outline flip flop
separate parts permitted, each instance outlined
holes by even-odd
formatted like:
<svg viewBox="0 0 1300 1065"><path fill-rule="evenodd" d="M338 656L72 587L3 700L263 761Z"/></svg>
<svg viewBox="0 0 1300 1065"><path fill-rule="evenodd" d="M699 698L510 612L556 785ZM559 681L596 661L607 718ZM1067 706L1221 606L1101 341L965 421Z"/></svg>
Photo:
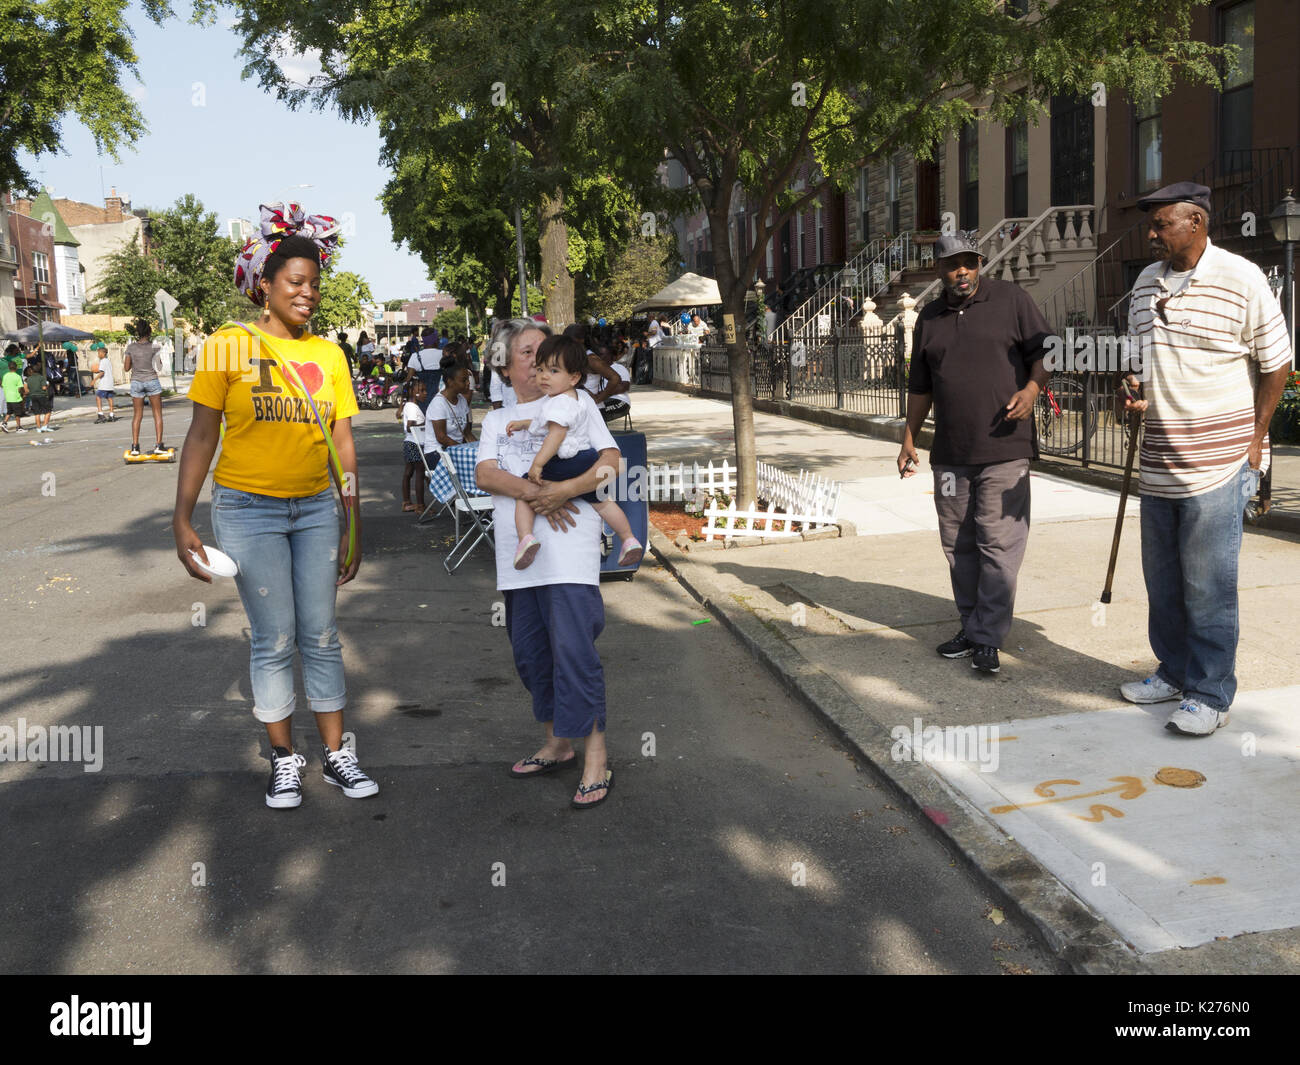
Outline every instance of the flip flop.
<svg viewBox="0 0 1300 1065"><path fill-rule="evenodd" d="M518 779L547 775L575 762L577 758L576 752L563 760L541 759L532 757L524 759L511 766L509 771L511 777ZM541 767L535 770L520 772L516 767L534 765Z"/></svg>
<svg viewBox="0 0 1300 1065"><path fill-rule="evenodd" d="M586 809L600 805L606 801L612 788L612 781L613 777L612 770L607 769L605 780L591 785L578 785L577 796L584 796L603 789L604 793L600 798L590 802L579 802L576 795L571 801L571 807L578 810Z"/></svg>
<svg viewBox="0 0 1300 1065"><path fill-rule="evenodd" d="M404 504L402 508L403 512L413 512L419 509L416 505L411 503L406 503L408 504Z"/></svg>

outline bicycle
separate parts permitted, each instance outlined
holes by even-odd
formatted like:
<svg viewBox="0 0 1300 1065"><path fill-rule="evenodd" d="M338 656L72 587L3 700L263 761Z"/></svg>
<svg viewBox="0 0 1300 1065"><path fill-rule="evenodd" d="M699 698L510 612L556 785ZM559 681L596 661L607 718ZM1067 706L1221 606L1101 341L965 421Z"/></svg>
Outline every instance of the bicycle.
<svg viewBox="0 0 1300 1065"><path fill-rule="evenodd" d="M1068 455L1078 451L1083 445L1085 431L1090 439L1095 435L1098 421L1098 411L1095 398L1086 396L1083 384L1079 381L1060 374L1053 374L1035 402L1034 409L1035 429L1039 450L1053 454Z"/></svg>

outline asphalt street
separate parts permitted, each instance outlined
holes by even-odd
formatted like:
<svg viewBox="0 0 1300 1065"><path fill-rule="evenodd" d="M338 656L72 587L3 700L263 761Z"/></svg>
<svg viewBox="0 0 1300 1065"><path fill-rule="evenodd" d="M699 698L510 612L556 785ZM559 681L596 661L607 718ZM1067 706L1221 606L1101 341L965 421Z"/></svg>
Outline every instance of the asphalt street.
<svg viewBox="0 0 1300 1065"><path fill-rule="evenodd" d="M600 810L570 811L575 772L520 782L506 776L511 761L535 750L538 732L512 665L487 551L480 550L452 577L442 567L451 520L421 528L399 510L400 442L391 410L357 417L365 554L359 578L338 597L350 700L346 721L361 763L382 786L378 797L351 801L321 781L319 747L309 714L296 715L295 745L308 756L302 807L284 812L264 807L268 742L250 712L246 621L232 582L200 585L177 562L169 526L178 465L124 466L130 422L99 426L74 418L51 436L0 437L0 549L5 646L0 727L71 725L102 729L102 770L88 773L81 762L0 762L0 971L33 973L674 972L1053 973L1059 964L870 768L858 763L807 708L791 698L718 622L711 622L669 574L648 560L634 582L605 584L607 627L599 645L606 666L614 794ZM165 440L180 445L189 421L187 402L168 402ZM194 524L210 534L206 488Z"/></svg>

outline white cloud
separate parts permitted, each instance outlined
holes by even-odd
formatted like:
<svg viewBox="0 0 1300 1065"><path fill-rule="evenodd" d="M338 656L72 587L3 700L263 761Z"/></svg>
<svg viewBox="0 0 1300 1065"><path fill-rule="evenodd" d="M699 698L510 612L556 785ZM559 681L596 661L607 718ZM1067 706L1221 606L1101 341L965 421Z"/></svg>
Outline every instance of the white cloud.
<svg viewBox="0 0 1300 1065"><path fill-rule="evenodd" d="M288 79L300 85L308 85L313 78L322 76L324 72L320 65L320 52L316 49L310 49L305 52L297 52L293 50L287 37L282 37L278 43L278 64L281 70Z"/></svg>
<svg viewBox="0 0 1300 1065"><path fill-rule="evenodd" d="M134 86L128 90L128 94L138 103L142 103L146 99L148 94L145 86L141 84Z"/></svg>

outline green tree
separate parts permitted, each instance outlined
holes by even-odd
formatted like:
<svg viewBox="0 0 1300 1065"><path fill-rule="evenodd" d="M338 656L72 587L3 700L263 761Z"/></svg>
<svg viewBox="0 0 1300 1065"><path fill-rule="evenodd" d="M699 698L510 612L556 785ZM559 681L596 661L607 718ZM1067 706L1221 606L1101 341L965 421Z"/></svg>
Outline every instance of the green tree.
<svg viewBox="0 0 1300 1065"><path fill-rule="evenodd" d="M20 150L37 157L59 151L62 119L71 112L89 129L99 151L117 159L120 146L133 144L147 129L139 108L121 84L124 74L135 74L137 60L122 0L0 0L0 135L0 188L30 188L35 182L17 160ZM173 13L167 0L141 0L147 18L159 24Z"/></svg>
<svg viewBox="0 0 1300 1065"><path fill-rule="evenodd" d="M527 32L512 32L521 20L519 4L505 0L457 0L396 6L384 0L319 0L308 19L290 0L228 0L242 16L237 22L250 72L291 104L333 105L349 120L378 120L387 161L396 173L383 198L398 240L406 240L434 271L474 259L476 283L491 280L492 292L459 288L472 275L459 273L444 283L473 310L509 304L515 271L513 211L519 202L527 219L529 268L553 324L574 320L574 274L600 270L614 250L588 226L572 241L574 225L601 224L600 214L572 208L592 191L624 198L653 183L653 167L610 168L620 151L617 137L597 134L594 99L577 106L572 73L591 62L591 43L602 35L594 7L544 1L530 10ZM318 49L325 76L307 88L289 84L274 59L285 42L298 50ZM590 184L619 170L625 190L617 182Z"/></svg>
<svg viewBox="0 0 1300 1065"><path fill-rule="evenodd" d="M210 332L235 313L246 318L254 305L235 289L233 281L234 262L240 245L220 234L216 212L208 212L195 196L188 193L178 199L172 207L150 214L150 252L165 279L162 285L179 303L176 313L204 333Z"/></svg>
<svg viewBox="0 0 1300 1065"><path fill-rule="evenodd" d="M756 497L750 360L743 329L745 292L756 275L769 235L822 194L823 181L796 182L800 169L811 164L832 187L847 187L857 169L878 154L909 148L927 159L942 140L979 113L1004 122L1021 115L1038 116L1052 94L1091 95L1095 83L1135 93L1166 90L1174 78L1215 81L1215 49L1189 40L1191 12L1207 0L1152 0L1139 4L1117 4L1110 0L1073 0L1036 4L1029 17L1018 19L990 0L785 0L781 3L711 0L626 4L620 0L599 0L596 19L607 31L591 43L590 62L571 70L570 95L601 102L602 122L664 147L681 164L709 219L724 315L737 325L728 354L741 501L747 507ZM758 220L752 248L730 248L726 236L737 188L747 193Z"/></svg>
<svg viewBox="0 0 1300 1065"><path fill-rule="evenodd" d="M395 298L385 301L383 304L384 309L388 311L395 311L399 310L407 303L412 301L402 298Z"/></svg>
<svg viewBox="0 0 1300 1065"><path fill-rule="evenodd" d="M103 313L141 317L156 323L155 294L159 288L165 288L165 278L157 263L142 252L138 233L132 241L107 257L102 278L87 308L87 313Z"/></svg>
<svg viewBox="0 0 1300 1065"><path fill-rule="evenodd" d="M353 326L365 319L364 306L374 302L368 283L356 273L348 271L336 272L333 268L338 257L334 255L322 274L320 288L321 300L312 318L312 329L320 335L334 332L346 326Z"/></svg>
<svg viewBox="0 0 1300 1065"><path fill-rule="evenodd" d="M606 317L612 321L631 317L633 307L670 283L677 260L676 242L670 232L651 239L634 238L615 260L608 276L592 289L581 312L585 315Z"/></svg>

